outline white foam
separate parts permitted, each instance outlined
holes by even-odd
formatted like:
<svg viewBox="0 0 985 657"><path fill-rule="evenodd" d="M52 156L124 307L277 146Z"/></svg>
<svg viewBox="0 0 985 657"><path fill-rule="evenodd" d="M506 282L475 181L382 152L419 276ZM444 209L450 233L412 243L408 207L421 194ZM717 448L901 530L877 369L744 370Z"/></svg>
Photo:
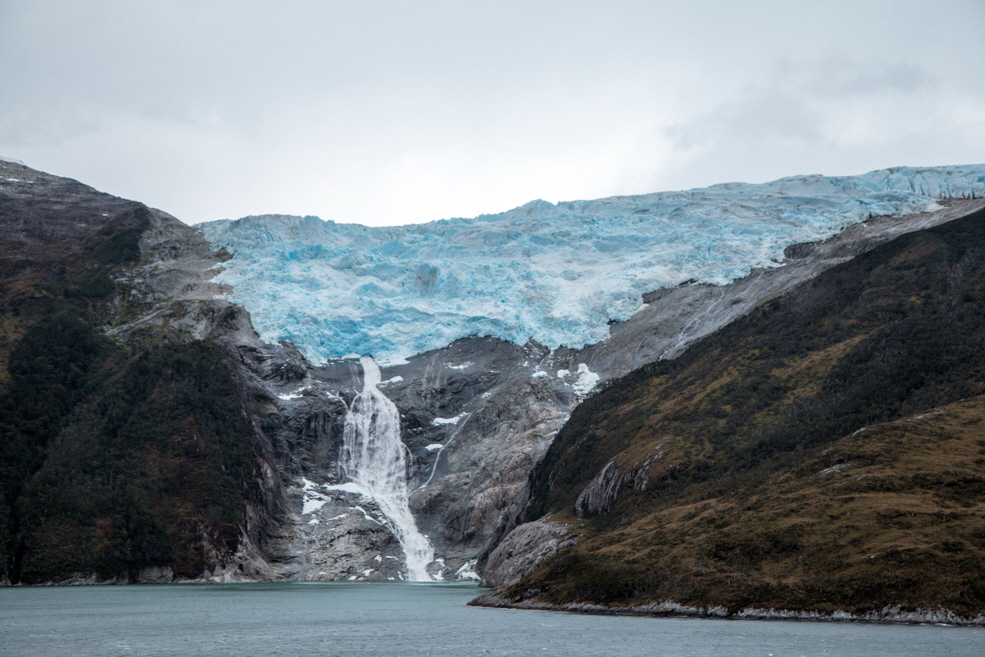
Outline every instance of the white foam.
<svg viewBox="0 0 985 657"><path fill-rule="evenodd" d="M409 509L405 449L400 436L399 413L395 405L376 387L380 381L380 369L372 358L364 356L361 360L364 374L364 388L354 399L346 416L343 434L342 467L353 485L374 500L388 520L405 554L409 579L417 581L431 580L426 568L434 558L433 548L425 536L421 534Z"/></svg>

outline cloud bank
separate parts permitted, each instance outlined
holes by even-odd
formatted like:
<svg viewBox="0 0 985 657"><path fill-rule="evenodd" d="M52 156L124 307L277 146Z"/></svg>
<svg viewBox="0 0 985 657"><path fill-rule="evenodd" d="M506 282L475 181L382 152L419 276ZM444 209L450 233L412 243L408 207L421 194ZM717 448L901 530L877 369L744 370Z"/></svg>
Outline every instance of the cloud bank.
<svg viewBox="0 0 985 657"><path fill-rule="evenodd" d="M799 173L851 174L886 166L950 164L985 161L985 86L975 83L985 54L985 10L978 1L955 1L933 14L918 2L827 3L797 8L785 3L652 3L507 2L475 7L463 3L211 2L136 3L115 1L22 3L0 0L0 154L161 208L190 223L269 212L304 214L377 225L407 223L505 210L537 197L553 201L696 187L729 180L758 182Z"/></svg>

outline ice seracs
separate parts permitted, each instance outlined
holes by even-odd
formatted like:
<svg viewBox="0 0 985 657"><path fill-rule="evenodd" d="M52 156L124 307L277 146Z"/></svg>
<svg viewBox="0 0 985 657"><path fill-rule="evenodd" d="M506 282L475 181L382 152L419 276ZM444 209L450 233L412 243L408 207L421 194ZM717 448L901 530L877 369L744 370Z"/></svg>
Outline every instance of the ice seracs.
<svg viewBox="0 0 985 657"><path fill-rule="evenodd" d="M686 282L724 284L747 275L752 268L780 266L787 245L824 239L872 216L918 213L936 208L940 200L985 196L985 164L930 168L893 168L850 177L799 176L762 184L729 183L696 190L558 203L535 201L505 213L398 227L371 227L322 221L315 217L261 216L201 225L212 243L235 254L215 281L233 286L230 299L247 307L260 334L266 341L290 340L315 363L352 354L372 354L389 363L471 336L495 336L521 345L532 339L552 349L562 345L578 348L607 338L609 322L626 320L642 306L644 293Z"/></svg>

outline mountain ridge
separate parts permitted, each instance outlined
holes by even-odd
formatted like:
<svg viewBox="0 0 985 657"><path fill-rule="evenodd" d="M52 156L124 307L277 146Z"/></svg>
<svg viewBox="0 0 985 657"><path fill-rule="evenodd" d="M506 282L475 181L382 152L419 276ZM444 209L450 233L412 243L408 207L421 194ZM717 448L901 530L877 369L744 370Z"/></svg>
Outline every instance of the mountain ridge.
<svg viewBox="0 0 985 657"><path fill-rule="evenodd" d="M63 312L82 319L82 334L108 349L79 387L48 432L18 473L17 491L5 490L3 514L20 519L3 525L4 562L20 564L5 577L33 581L232 581L402 578L405 574L402 551L377 504L348 490L339 452L349 405L363 387L363 370L354 358L312 362L292 344L264 341L254 329L249 311L221 297L231 290L220 272L238 257L163 212L89 190L82 204L72 200L83 185L0 163L0 221L60 222L72 216L66 206L94 221L96 235L41 254L33 269L16 268L0 294L5 339L0 349L17 348L36 321ZM869 218L820 242L789 246L782 254L783 266L768 266L726 286L686 283L644 295L642 308L626 321L606 325L609 339L583 349L551 348L532 341L518 344L493 337L467 337L383 366L379 389L399 408L412 513L441 558L429 567L429 576L477 578L514 529L530 497L529 474L580 402L593 399L591 385L613 380L651 361L677 357L692 344L799 284L902 233L953 220L983 206L983 199L948 200L928 213ZM52 472L74 472L99 490L105 481L129 480L132 505L88 510L48 504L67 490L65 479ZM44 562L35 557L71 534L104 559L66 559ZM36 196L50 198L34 209L10 201L5 191L31 175ZM204 385L224 422L212 426L186 391ZM243 484L212 487L209 467L241 468L246 457ZM92 471L81 456L118 448L107 437L126 438L123 451ZM110 381L130 381L125 388L152 390L145 398L106 397ZM184 471L198 502L163 495ZM139 427L143 415L163 414L154 430L104 432L99 426ZM155 384L137 361L156 362L171 353ZM62 526L62 534L46 534L35 529L38 513L47 513L45 527ZM188 360L213 368L207 386ZM166 398L177 399L178 413L166 417ZM116 207L137 223L114 223ZM0 381L0 398L8 398L14 384ZM0 422L28 420L4 410ZM160 501L170 498L180 510L177 517ZM20 368L17 377L35 376L31 368ZM94 503L113 497L79 496ZM60 385L56 366L49 381Z"/></svg>

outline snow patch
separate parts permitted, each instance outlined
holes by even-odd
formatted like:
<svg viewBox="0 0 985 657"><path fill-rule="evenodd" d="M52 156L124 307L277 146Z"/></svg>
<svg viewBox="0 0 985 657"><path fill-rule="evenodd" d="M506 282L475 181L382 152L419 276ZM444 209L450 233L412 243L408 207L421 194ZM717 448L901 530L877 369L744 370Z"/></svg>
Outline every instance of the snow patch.
<svg viewBox="0 0 985 657"><path fill-rule="evenodd" d="M302 477L302 497L303 501L302 514L307 515L315 513L321 509L330 499L329 493L334 491L355 494L363 498L368 498L367 493L355 483L349 482L337 485L317 484ZM345 514L331 519L335 520L345 517Z"/></svg>
<svg viewBox="0 0 985 657"><path fill-rule="evenodd" d="M577 394L583 395L587 394L599 383L600 377L597 373L591 372L587 365L583 363L578 365L578 378L572 386Z"/></svg>
<svg viewBox="0 0 985 657"><path fill-rule="evenodd" d="M385 526L385 523L373 516L362 507L360 506L354 506L353 509L362 513L365 519L376 524L383 525Z"/></svg>
<svg viewBox="0 0 985 657"><path fill-rule="evenodd" d="M318 524L323 522L328 523L348 518L350 514L344 513L327 519L322 519L317 516L313 516L308 523L309 525Z"/></svg>
<svg viewBox="0 0 985 657"><path fill-rule="evenodd" d="M432 426L438 426L456 424L467 414L464 412L456 416L449 418L437 418L437 417L432 420Z"/></svg>
<svg viewBox="0 0 985 657"><path fill-rule="evenodd" d="M337 491L356 494L365 497L369 498L370 496L364 489L357 484L352 482L347 482L342 484L328 485L322 485L320 489L327 491Z"/></svg>
<svg viewBox="0 0 985 657"><path fill-rule="evenodd" d="M328 500L323 498L306 498L303 505L302 514L306 515L314 513L322 508L326 504Z"/></svg>
<svg viewBox="0 0 985 657"><path fill-rule="evenodd" d="M455 574L455 580L465 580L478 581L482 578L474 571L477 564L477 559L472 559L461 566Z"/></svg>
<svg viewBox="0 0 985 657"><path fill-rule="evenodd" d="M310 389L310 386L304 386L290 393L280 394L277 395L278 398L284 401L288 401L301 398L304 392Z"/></svg>
<svg viewBox="0 0 985 657"><path fill-rule="evenodd" d="M570 384L577 394L583 395L588 394L599 382L600 376L590 370L587 364L582 363L578 365L576 372L576 378L574 382ZM556 372L559 379L565 379L573 375L568 369L561 369Z"/></svg>

